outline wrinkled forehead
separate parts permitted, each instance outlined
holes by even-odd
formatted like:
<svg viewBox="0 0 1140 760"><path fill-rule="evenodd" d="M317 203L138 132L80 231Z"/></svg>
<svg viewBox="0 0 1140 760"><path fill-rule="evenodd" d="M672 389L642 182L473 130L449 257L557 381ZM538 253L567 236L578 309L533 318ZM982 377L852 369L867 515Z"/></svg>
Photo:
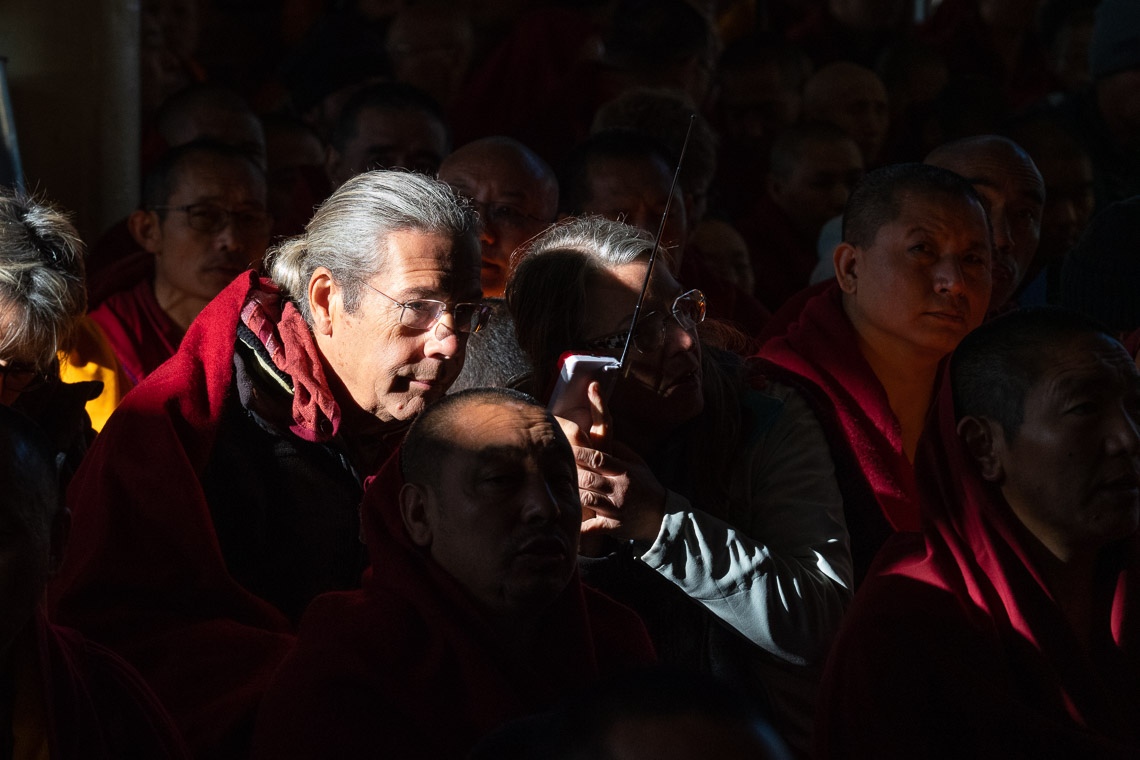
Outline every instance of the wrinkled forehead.
<svg viewBox="0 0 1140 760"><path fill-rule="evenodd" d="M478 401L460 406L451 422L451 437L459 450L481 457L493 455L521 458L541 454L552 449L569 448L565 438L551 416L544 408L519 401L505 400L501 401Z"/></svg>
<svg viewBox="0 0 1140 760"><path fill-rule="evenodd" d="M1061 337L1053 343L1041 358L1045 370L1030 390L1057 396L1069 396L1085 392L1113 390L1135 392L1140 386L1140 373L1133 359L1120 342L1104 334L1088 332Z"/></svg>

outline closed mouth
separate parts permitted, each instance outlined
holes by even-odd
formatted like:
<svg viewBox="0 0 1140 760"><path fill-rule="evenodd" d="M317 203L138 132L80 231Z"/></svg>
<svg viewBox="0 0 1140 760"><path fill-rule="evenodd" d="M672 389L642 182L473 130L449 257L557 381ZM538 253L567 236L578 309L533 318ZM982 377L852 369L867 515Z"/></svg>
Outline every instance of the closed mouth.
<svg viewBox="0 0 1140 760"><path fill-rule="evenodd" d="M553 535L538 535L523 541L516 554L520 555L555 558L564 558L567 554L567 545L560 537Z"/></svg>

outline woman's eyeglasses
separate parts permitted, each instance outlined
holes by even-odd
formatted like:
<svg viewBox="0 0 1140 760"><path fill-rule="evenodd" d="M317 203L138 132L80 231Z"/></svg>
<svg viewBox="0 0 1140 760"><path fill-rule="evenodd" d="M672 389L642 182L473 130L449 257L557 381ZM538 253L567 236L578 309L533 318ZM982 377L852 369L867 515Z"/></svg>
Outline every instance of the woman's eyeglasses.
<svg viewBox="0 0 1140 760"><path fill-rule="evenodd" d="M691 331L706 318L706 300L704 295L699 289L693 289L677 297L668 312L653 311L642 315L634 329L633 346L640 353L652 353L660 349L663 344L667 327L667 317L671 316L684 331ZM620 351L624 346L630 331L621 331L589 341L585 344L588 349L599 351Z"/></svg>

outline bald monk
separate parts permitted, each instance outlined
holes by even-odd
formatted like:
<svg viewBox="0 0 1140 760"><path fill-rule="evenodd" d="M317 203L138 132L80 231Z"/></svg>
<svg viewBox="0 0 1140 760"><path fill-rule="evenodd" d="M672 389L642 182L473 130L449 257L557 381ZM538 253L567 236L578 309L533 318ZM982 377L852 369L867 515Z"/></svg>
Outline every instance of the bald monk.
<svg viewBox="0 0 1140 760"><path fill-rule="evenodd" d="M482 224L480 236L482 251L481 281L485 297L501 297L511 269L511 256L516 249L542 231L553 222L558 210L558 183L553 171L539 156L517 140L505 137L487 137L464 145L445 159L439 169L439 178L473 203L478 210Z"/></svg>
<svg viewBox="0 0 1140 760"><path fill-rule="evenodd" d="M1032 159L1018 144L1007 138L994 135L983 135L952 141L937 148L926 157L925 163L955 172L968 180L981 197L993 230L993 283L988 312L996 313L1013 306L1011 300L1036 255L1039 242L1045 196L1044 181Z"/></svg>
<svg viewBox="0 0 1140 760"><path fill-rule="evenodd" d="M805 120L831 123L847 132L860 147L865 165L874 166L881 151L889 123L887 92L882 80L871 70L853 63L841 61L823 67L806 82L803 95L803 116Z"/></svg>
<svg viewBox="0 0 1140 760"><path fill-rule="evenodd" d="M863 486L863 493L844 497L857 581L882 543L894 531L918 529L917 494L912 463L934 390L940 361L984 318L990 290L991 242L982 202L971 185L953 172L919 164L899 164L869 172L853 191L844 216L843 239L832 256L837 280L810 298L782 333L764 344L759 355L770 362L769 376L792 384L811 400L830 440L840 481Z"/></svg>
<svg viewBox="0 0 1140 760"><path fill-rule="evenodd" d="M297 647L281 667L261 706L252 757L275 760L333 758L460 758L484 735L516 717L546 709L589 683L655 660L643 622L630 610L580 583L577 569L581 511L574 453L554 418L532 398L508 389L476 388L449 395L427 408L409 428L397 462L391 459L368 488L361 507L362 528L374 564L362 590L321 595L310 605L302 622Z"/></svg>

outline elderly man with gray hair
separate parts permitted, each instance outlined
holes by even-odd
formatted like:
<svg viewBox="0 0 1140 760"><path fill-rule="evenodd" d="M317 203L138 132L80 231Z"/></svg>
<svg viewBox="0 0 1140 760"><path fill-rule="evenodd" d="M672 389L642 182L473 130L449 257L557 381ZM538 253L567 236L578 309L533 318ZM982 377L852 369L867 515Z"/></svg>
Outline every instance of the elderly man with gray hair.
<svg viewBox="0 0 1140 760"><path fill-rule="evenodd" d="M114 647L140 670L165 702L196 754L213 757L243 756L253 713L270 676L291 644L295 625L310 599L323 592L358 587L367 560L357 518L363 479L377 470L396 444L395 438L427 403L443 395L462 367L467 336L484 323L476 216L444 183L407 172L369 172L349 180L319 208L303 234L270 251L270 280L248 273L223 290L190 327L177 354L138 386L110 419L73 482L68 501L74 513L74 545L53 591L60 618Z"/></svg>

